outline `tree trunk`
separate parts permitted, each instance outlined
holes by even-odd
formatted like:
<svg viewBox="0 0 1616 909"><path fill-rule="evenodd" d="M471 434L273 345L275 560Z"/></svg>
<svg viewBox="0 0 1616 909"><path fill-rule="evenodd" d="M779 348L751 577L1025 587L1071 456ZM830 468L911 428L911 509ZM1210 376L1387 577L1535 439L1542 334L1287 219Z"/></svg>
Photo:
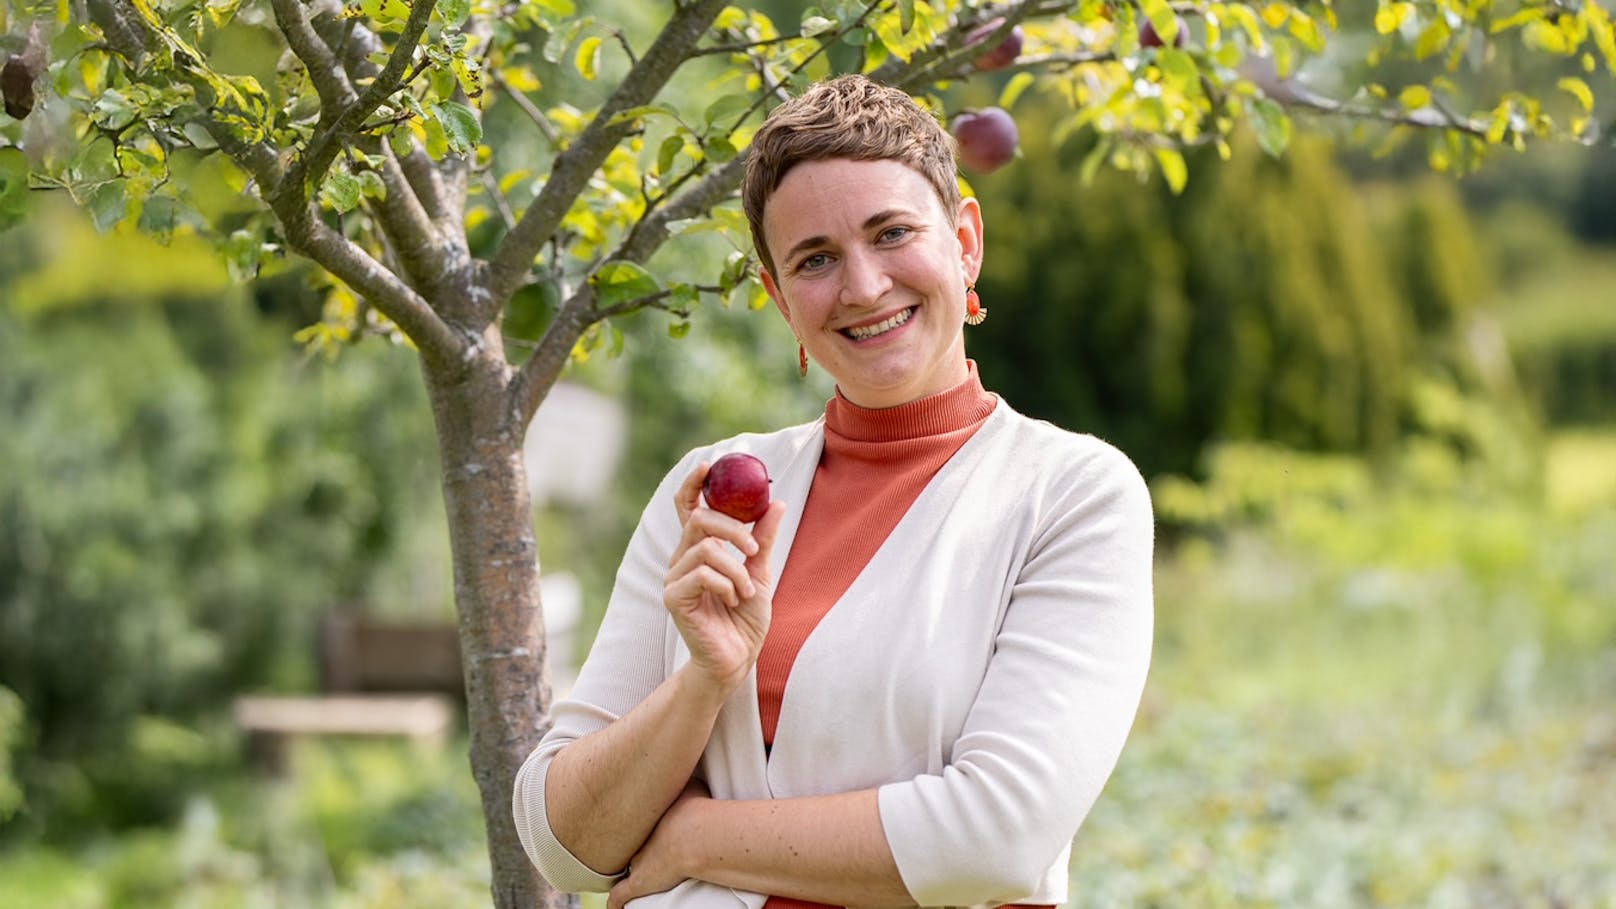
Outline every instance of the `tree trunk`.
<svg viewBox="0 0 1616 909"><path fill-rule="evenodd" d="M539 565L522 446L526 427L512 416L507 390L514 373L503 358L497 326L485 335L484 355L451 379L428 364L424 371L434 413L441 457L453 563L455 597L467 696L471 767L481 795L491 864L493 905L498 909L576 908L576 898L552 892L528 859L517 838L511 807L514 774L547 727L551 699L539 589Z"/></svg>

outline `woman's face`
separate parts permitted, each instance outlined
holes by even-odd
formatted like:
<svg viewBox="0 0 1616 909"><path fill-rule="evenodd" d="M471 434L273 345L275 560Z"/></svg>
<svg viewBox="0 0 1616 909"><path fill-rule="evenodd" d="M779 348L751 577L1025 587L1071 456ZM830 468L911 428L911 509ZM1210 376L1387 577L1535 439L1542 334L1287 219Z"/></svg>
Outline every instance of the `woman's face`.
<svg viewBox="0 0 1616 909"><path fill-rule="evenodd" d="M975 199L963 200L952 225L934 188L916 171L898 161L829 159L802 163L791 169L765 205L763 231L776 268L762 275L765 286L813 360L833 376L843 396L862 407L879 408L899 405L952 388L968 377L963 340L966 283L975 280L982 260L982 223Z"/></svg>

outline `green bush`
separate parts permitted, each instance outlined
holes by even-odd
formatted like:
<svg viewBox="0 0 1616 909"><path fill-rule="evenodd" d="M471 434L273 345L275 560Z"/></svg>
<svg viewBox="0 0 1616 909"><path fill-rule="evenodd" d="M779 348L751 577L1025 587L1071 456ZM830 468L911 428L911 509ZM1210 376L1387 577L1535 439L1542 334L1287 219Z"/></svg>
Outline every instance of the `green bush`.
<svg viewBox="0 0 1616 909"><path fill-rule="evenodd" d="M170 287L149 298L34 305L26 315L0 308L0 475L0 680L27 705L30 742L15 770L29 796L19 826L48 835L172 818L195 776L233 761L232 742L184 729L222 711L233 692L252 687L306 687L313 682L314 622L319 612L343 601L367 599L402 565L412 525L437 496L425 396L406 352L359 347L338 367L303 359L290 342L291 326L259 318L239 291L203 297Z"/></svg>
<svg viewBox="0 0 1616 909"><path fill-rule="evenodd" d="M1374 194L1351 182L1336 165L1331 147L1319 140L1301 141L1279 162L1245 147L1228 162L1205 150L1191 157L1192 179L1182 196L1102 167L1087 186L1078 175L1087 148L1030 130L1023 137L1024 163L978 182L988 224L985 269L979 287L992 315L967 341L987 383L1026 412L1105 437L1130 453L1147 473L1195 471L1203 447L1214 441L1267 441L1303 450L1384 454L1409 430L1412 389L1430 374L1467 396L1518 407L1508 370L1477 376L1475 353L1465 339L1472 313L1492 282L1457 195L1449 185L1434 181Z"/></svg>

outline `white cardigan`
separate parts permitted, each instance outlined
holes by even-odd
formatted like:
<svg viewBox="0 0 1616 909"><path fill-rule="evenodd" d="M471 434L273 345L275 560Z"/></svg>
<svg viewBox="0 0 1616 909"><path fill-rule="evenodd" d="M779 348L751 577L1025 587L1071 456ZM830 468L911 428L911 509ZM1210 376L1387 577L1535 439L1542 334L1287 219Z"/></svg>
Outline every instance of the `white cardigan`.
<svg viewBox="0 0 1616 909"><path fill-rule="evenodd" d="M929 483L854 583L808 637L791 670L772 751L764 752L754 672L722 708L698 770L716 799L786 798L877 788L881 822L904 883L922 907L1064 902L1071 841L1115 765L1138 707L1151 652L1153 519L1147 489L1134 465L1115 448L1091 436L1074 434L1015 412L1004 401ZM744 450L761 457L775 478L774 495L790 505L773 552L772 577L780 578L825 440L822 420L764 435L744 435L690 453L667 475L648 505L628 547L599 634L569 696L553 705L553 726L519 771L512 799L518 830L526 851L553 886L568 891L608 890L615 879L594 873L557 842L545 814L544 784L549 762L568 743L606 726L637 704L689 657L662 603L663 578L680 531L672 493L697 462ZM670 892L636 900L636 909L760 909L765 896L689 880Z"/></svg>

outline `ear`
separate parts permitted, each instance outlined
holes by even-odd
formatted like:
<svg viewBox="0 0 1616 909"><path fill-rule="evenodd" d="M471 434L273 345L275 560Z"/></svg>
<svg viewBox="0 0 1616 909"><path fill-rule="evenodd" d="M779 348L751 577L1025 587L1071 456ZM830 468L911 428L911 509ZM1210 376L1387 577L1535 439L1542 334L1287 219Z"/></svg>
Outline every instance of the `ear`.
<svg viewBox="0 0 1616 909"><path fill-rule="evenodd" d="M956 233L961 249L962 269L968 281L974 283L980 274L984 251L984 230L980 206L977 199L972 196L961 199L956 218Z"/></svg>
<svg viewBox="0 0 1616 909"><path fill-rule="evenodd" d="M782 313L789 325L791 317L789 306L769 270L760 265L759 270L760 278L767 293Z"/></svg>

